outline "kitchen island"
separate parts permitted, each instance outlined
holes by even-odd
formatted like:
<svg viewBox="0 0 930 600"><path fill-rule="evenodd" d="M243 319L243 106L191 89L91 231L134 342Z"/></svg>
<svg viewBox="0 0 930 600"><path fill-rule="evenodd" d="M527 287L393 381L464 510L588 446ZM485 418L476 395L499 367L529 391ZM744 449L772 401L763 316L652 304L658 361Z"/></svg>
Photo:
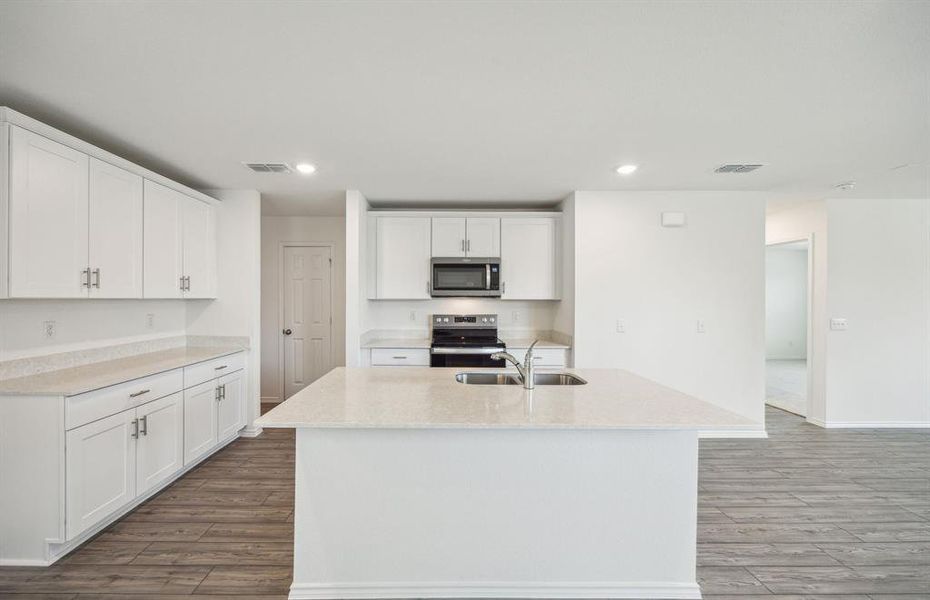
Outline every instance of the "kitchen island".
<svg viewBox="0 0 930 600"><path fill-rule="evenodd" d="M258 426L296 428L295 554L292 598L701 598L695 575L698 430L745 429L759 424L623 370L566 369L587 381L587 385L565 386L470 385L455 381L460 369L418 368L336 368L259 419Z"/></svg>

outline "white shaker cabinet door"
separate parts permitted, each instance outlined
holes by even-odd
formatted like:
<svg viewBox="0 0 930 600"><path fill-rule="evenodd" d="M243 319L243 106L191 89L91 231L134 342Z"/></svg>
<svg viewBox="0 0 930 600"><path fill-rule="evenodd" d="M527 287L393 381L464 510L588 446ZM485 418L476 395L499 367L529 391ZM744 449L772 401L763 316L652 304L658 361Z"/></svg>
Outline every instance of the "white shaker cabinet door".
<svg viewBox="0 0 930 600"><path fill-rule="evenodd" d="M182 255L183 274L186 278L186 289L183 295L188 298L215 298L216 263L215 212L213 206L189 197L182 197Z"/></svg>
<svg viewBox="0 0 930 600"><path fill-rule="evenodd" d="M137 410L137 417L139 421L139 432L137 456L137 494L142 495L155 488L168 479L183 467L183 394L178 392L140 406Z"/></svg>
<svg viewBox="0 0 930 600"><path fill-rule="evenodd" d="M137 423L134 410L129 410L95 421L67 432L66 437L66 490L67 538L71 540L98 523L136 497L136 461Z"/></svg>
<svg viewBox="0 0 930 600"><path fill-rule="evenodd" d="M501 267L502 299L534 300L559 298L557 253L557 222L555 218L547 217L534 217L518 218L501 218Z"/></svg>
<svg viewBox="0 0 930 600"><path fill-rule="evenodd" d="M13 126L10 130L9 230L10 297L25 298L75 298L87 296L88 240L88 156L82 153L21 128Z"/></svg>
<svg viewBox="0 0 930 600"><path fill-rule="evenodd" d="M89 266L91 270L91 281L90 296L97 298L141 298L143 294L143 180L140 176L91 157L89 175Z"/></svg>
<svg viewBox="0 0 930 600"><path fill-rule="evenodd" d="M181 194L167 187L149 180L144 180L144 298L181 298L181 202L185 197Z"/></svg>
<svg viewBox="0 0 930 600"><path fill-rule="evenodd" d="M431 247L430 239L431 229L431 219L427 217L377 217L377 226L376 286L378 299L426 299L431 297L429 291Z"/></svg>
<svg viewBox="0 0 930 600"><path fill-rule="evenodd" d="M467 230L466 249L468 257L500 257L500 218L490 217L474 217L467 219Z"/></svg>
<svg viewBox="0 0 930 600"><path fill-rule="evenodd" d="M431 257L466 257L466 219L454 217L433 217L431 221Z"/></svg>
<svg viewBox="0 0 930 600"><path fill-rule="evenodd" d="M238 432L245 424L243 403L244 395L244 371L240 370L222 377L217 380L220 390L220 399L218 403L217 421L218 425L218 440L223 441L236 436Z"/></svg>
<svg viewBox="0 0 930 600"><path fill-rule="evenodd" d="M216 380L211 380L184 390L184 462L185 466L194 462L209 451L217 442L217 405L219 401L218 388Z"/></svg>

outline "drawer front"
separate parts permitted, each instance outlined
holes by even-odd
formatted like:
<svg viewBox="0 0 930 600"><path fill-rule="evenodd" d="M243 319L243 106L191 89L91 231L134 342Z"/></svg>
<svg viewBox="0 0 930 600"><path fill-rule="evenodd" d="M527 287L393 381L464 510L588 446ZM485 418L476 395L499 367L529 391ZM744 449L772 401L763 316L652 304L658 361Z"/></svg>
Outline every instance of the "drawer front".
<svg viewBox="0 0 930 600"><path fill-rule="evenodd" d="M430 366L430 353L429 349L401 349L377 348L371 350L371 364L374 366Z"/></svg>
<svg viewBox="0 0 930 600"><path fill-rule="evenodd" d="M244 368L244 352L239 352L231 355L224 356L188 366L183 368L184 376L184 389L203 383L229 373L235 372Z"/></svg>
<svg viewBox="0 0 930 600"><path fill-rule="evenodd" d="M140 405L182 390L183 386L183 377L181 368L153 375L67 398L65 404L65 423L68 430Z"/></svg>
<svg viewBox="0 0 930 600"><path fill-rule="evenodd" d="M538 367L565 367L567 363L567 350L559 348L534 348L534 365ZM508 348L508 352L512 353L519 361L523 362L528 348Z"/></svg>

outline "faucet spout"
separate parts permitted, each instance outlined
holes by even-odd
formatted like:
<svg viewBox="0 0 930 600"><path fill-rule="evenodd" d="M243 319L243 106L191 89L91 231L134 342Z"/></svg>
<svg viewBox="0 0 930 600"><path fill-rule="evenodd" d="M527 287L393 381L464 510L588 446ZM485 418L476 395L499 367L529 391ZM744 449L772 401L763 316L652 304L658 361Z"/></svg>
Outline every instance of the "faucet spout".
<svg viewBox="0 0 930 600"><path fill-rule="evenodd" d="M529 390L535 388L535 370L533 362L533 349L539 340L535 340L528 349L524 359L524 364L521 365L519 361L511 354L507 352L499 352L489 355L493 360L504 360L513 364L517 371L523 383L523 387Z"/></svg>

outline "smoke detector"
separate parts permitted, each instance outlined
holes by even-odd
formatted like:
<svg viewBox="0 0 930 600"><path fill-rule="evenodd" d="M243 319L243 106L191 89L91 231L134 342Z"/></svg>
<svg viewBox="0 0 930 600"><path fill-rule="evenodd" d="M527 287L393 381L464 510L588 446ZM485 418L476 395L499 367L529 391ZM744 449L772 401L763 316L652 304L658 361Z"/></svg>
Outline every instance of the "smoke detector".
<svg viewBox="0 0 930 600"><path fill-rule="evenodd" d="M278 162L244 162L243 165L253 171L260 173L291 173L292 171L291 167L286 163Z"/></svg>
<svg viewBox="0 0 930 600"><path fill-rule="evenodd" d="M754 171L762 167L762 164L739 164L736 163L732 164L725 164L718 167L713 171L716 173L746 173Z"/></svg>

